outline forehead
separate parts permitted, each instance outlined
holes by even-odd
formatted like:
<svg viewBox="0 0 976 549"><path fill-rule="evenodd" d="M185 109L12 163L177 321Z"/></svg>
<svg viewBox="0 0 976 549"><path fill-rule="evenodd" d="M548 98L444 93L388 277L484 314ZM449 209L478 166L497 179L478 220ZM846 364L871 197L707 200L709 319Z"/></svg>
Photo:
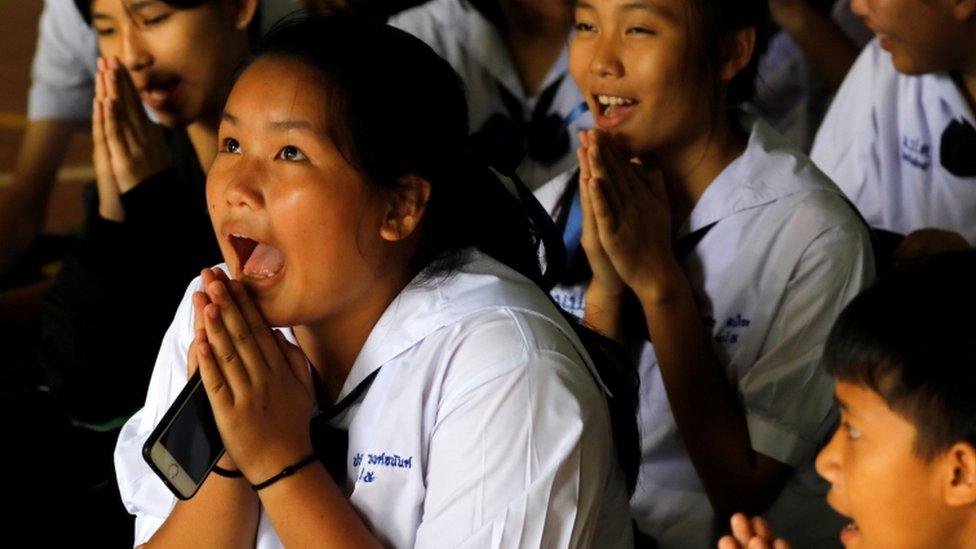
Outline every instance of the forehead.
<svg viewBox="0 0 976 549"><path fill-rule="evenodd" d="M684 0L579 0L575 2L577 9L609 12L626 13L630 12L651 14L674 20L678 20L684 12Z"/></svg>
<svg viewBox="0 0 976 549"><path fill-rule="evenodd" d="M327 90L323 78L314 68L296 60L278 57L264 57L257 60L244 71L236 82L224 109L242 123L284 120L303 120L309 122L313 130L323 130L327 112Z"/></svg>
<svg viewBox="0 0 976 549"><path fill-rule="evenodd" d="M901 432L914 438L914 425L901 415L890 407L880 394L869 388L858 384L842 381L836 381L835 392L838 401L844 411L853 417L857 417L861 421L884 427L892 432Z"/></svg>
<svg viewBox="0 0 976 549"><path fill-rule="evenodd" d="M92 0L90 6L93 13L111 13L138 12L147 8L160 7L169 7L166 3L161 0Z"/></svg>

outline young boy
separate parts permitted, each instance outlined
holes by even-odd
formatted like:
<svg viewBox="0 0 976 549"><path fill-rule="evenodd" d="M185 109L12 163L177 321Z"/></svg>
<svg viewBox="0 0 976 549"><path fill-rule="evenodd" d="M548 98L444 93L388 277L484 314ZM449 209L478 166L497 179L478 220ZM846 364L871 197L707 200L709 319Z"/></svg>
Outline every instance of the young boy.
<svg viewBox="0 0 976 549"><path fill-rule="evenodd" d="M872 227L908 236L896 252L896 259L968 247L976 242L976 108L976 2L969 0L852 0L851 7L878 36L864 50L841 87L819 131L810 157L836 182L860 210Z"/></svg>
<svg viewBox="0 0 976 549"><path fill-rule="evenodd" d="M890 549L904 547L976 548L976 330L976 316L961 313L976 305L976 251L941 255L891 275L855 298L840 316L826 343L824 365L836 380L835 394L841 409L840 426L817 460L817 471L832 484L828 497L829 505L851 520L839 536L846 547ZM783 540L775 540L762 519L749 520L738 514L733 520L733 535L722 539L719 548L788 547Z"/></svg>

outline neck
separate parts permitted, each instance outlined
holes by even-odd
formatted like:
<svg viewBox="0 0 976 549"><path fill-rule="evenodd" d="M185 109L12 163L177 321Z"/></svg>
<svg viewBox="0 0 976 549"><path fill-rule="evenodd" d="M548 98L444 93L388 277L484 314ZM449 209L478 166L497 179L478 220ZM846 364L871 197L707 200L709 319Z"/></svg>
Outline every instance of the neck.
<svg viewBox="0 0 976 549"><path fill-rule="evenodd" d="M215 117L212 119L208 117L199 119L188 126L187 131L190 141L197 155L200 165L205 173L209 171L218 151L217 132L219 124Z"/></svg>
<svg viewBox="0 0 976 549"><path fill-rule="evenodd" d="M568 11L564 16L546 13L542 10L532 8L528 2L507 0L499 4L506 23L503 33L509 53L516 67L524 91L530 96L536 95L543 84L547 75L567 44L571 25L571 21Z"/></svg>
<svg viewBox="0 0 976 549"><path fill-rule="evenodd" d="M550 14L531 2L507 0L502 0L499 5L507 26L506 31L532 42L558 41L564 45L569 33L571 25L571 11L562 12L558 9L552 9Z"/></svg>
<svg viewBox="0 0 976 549"><path fill-rule="evenodd" d="M723 113L708 132L694 135L673 146L656 151L647 158L642 158L645 164L660 167L667 185L672 212L672 220L676 230L682 226L705 191L724 169L743 153L746 147L746 140L735 132Z"/></svg>
<svg viewBox="0 0 976 549"><path fill-rule="evenodd" d="M961 90L967 102L974 117L976 117L976 69L964 72L961 71L959 81Z"/></svg>
<svg viewBox="0 0 976 549"><path fill-rule="evenodd" d="M336 402L348 375L374 327L388 307L409 282L407 276L382 279L361 294L363 298L349 302L345 312L307 324L295 327L294 331L300 346L320 377L330 405Z"/></svg>

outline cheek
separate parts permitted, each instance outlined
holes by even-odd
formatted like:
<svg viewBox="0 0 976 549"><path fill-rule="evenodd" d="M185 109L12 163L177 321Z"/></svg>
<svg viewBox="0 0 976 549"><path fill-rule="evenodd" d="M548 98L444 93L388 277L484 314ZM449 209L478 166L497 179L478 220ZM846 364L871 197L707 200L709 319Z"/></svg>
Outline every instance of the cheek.
<svg viewBox="0 0 976 549"><path fill-rule="evenodd" d="M275 226L275 232L294 249L299 252L297 259L301 259L303 266L305 255L323 260L332 255L345 255L357 245L357 229L367 214L361 200L354 193L324 192L315 184L289 189L267 197L268 213Z"/></svg>
<svg viewBox="0 0 976 549"><path fill-rule="evenodd" d="M571 43L569 55L569 71L577 85L585 91L586 75L587 77L591 57L589 51L589 46L579 40L575 39Z"/></svg>

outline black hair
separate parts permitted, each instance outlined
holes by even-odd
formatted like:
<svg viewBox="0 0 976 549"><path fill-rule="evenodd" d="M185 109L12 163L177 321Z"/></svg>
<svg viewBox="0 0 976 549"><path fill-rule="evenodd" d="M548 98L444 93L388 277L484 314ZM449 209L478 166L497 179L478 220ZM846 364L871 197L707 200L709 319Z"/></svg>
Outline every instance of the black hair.
<svg viewBox="0 0 976 549"><path fill-rule="evenodd" d="M867 388L879 394L889 407L913 424L916 429L915 452L922 458L930 460L960 441L976 446L976 315L976 251L940 255L896 271L860 294L840 314L827 340L824 355L824 366L836 379Z"/></svg>
<svg viewBox="0 0 976 549"><path fill-rule="evenodd" d="M395 188L406 175L420 176L431 184L430 196L421 224L422 238L410 268L431 280L453 274L460 267L466 249L475 248L518 271L546 291L548 287L539 256L550 256L548 246L542 246L540 230L543 220L533 218L527 205L513 195L490 169L475 162L468 146L468 112L463 84L450 65L421 40L401 30L364 19L345 16L293 19L279 24L259 45L249 62L266 56L297 60L315 69L326 85L330 136L348 162L378 188ZM612 342L581 326L572 315L563 312L593 358L602 379L614 395L608 401L617 456L627 478L629 491L635 486L640 454L636 418L638 375L630 361L622 361Z"/></svg>
<svg viewBox="0 0 976 549"><path fill-rule="evenodd" d="M768 0L687 0L688 5L696 17L691 17L693 26L696 19L700 22L700 27L693 30L702 49L699 53L699 57L704 63L704 69L716 73L722 62L722 42L732 33L745 29L754 28L756 33L755 47L751 60L730 82L726 100L726 107L734 109L753 99L756 93L756 82L759 60L765 51L768 43L769 25L770 18Z"/></svg>

